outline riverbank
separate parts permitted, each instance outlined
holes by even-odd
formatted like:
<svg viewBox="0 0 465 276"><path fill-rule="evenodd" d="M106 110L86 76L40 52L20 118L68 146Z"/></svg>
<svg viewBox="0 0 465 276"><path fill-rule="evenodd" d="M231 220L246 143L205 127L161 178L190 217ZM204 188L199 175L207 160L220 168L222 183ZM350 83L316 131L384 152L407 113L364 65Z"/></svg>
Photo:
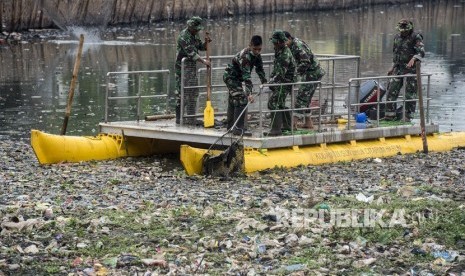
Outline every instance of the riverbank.
<svg viewBox="0 0 465 276"><path fill-rule="evenodd" d="M343 1L331 0L324 0L298 1L292 0L270 1L262 0L220 1L198 0L193 1L155 0L128 1L118 0L113 1L101 0L66 1L62 0L55 1L49 0L42 1L28 0L2 0L0 4L0 32L16 32L31 29L58 28L64 29L68 26L76 25L85 26L100 26L124 24L148 23L184 19L195 15L208 18L221 18L242 15L262 14L279 12L310 11L337 9L357 8L365 6L381 4L400 4L414 1L370 0L347 0Z"/></svg>
<svg viewBox="0 0 465 276"><path fill-rule="evenodd" d="M187 177L175 157L128 158L110 161L39 166L26 138L13 141L0 139L0 180L2 191L0 198L1 231L0 246L0 275L105 275L212 274L323 275L368 273L424 275L428 273L456 275L465 270L465 164L465 151L460 149L444 153L417 154L328 165L302 167L287 171L278 169L232 179Z"/></svg>

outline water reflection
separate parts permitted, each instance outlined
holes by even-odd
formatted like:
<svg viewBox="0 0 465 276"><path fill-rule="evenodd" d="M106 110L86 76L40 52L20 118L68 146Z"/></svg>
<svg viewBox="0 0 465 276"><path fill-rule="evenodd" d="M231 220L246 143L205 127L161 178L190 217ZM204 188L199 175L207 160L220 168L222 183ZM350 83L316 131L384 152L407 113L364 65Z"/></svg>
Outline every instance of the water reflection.
<svg viewBox="0 0 465 276"><path fill-rule="evenodd" d="M461 1L423 1L422 4L410 4L368 7L345 11L301 12L270 15L262 15L210 20L206 28L212 32L212 55L229 55L235 53L247 45L250 37L255 34L262 35L267 43L272 30L277 28L289 30L292 34L309 42L314 52L320 54L337 54L360 55L362 76L385 74L392 61L392 43L396 22L403 17L412 18L418 30L424 34L427 56L422 66L423 72L433 73L431 95L434 99L430 119L441 124L441 131L465 130L465 123L462 119L465 114L465 3ZM36 128L53 133L59 133L61 127L78 42L73 34L64 32L62 36L45 41L0 46L0 134L11 136L29 136L30 128ZM94 40L87 34L71 116L67 134L95 134L97 126L104 116L104 98L106 87L105 75L108 71L174 69L175 37L184 26L183 22L174 23L170 22L137 27L107 28ZM118 81L118 93L133 95L136 90L130 78L122 76ZM144 85L148 87L159 87L161 82L150 78ZM272 44L266 43L264 53L272 53ZM175 87L173 76L171 86Z"/></svg>

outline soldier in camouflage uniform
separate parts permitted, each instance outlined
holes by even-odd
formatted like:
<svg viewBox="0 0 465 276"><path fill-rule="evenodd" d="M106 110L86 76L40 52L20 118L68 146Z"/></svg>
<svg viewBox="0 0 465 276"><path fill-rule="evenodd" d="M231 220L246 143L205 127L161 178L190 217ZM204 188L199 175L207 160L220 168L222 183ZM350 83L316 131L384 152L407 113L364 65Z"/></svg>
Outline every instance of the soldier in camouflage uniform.
<svg viewBox="0 0 465 276"><path fill-rule="evenodd" d="M289 32L285 31L286 38L288 39L286 45L288 46L292 53L297 65L296 70L301 82L317 81L321 80L325 73L324 69L320 66L319 62L312 52L309 46L303 41L298 38L292 36ZM313 96L317 87L317 84L302 84L295 99L295 108L309 108ZM313 127L312 121L310 117L307 117L305 127L309 128ZM310 111L305 111L305 113L310 113Z"/></svg>
<svg viewBox="0 0 465 276"><path fill-rule="evenodd" d="M251 133L246 131L244 124L245 113L239 119L239 116L249 101L253 101L252 93L253 85L251 79L251 74L254 67L256 72L258 75L262 84L267 82L263 66L263 62L260 54L262 49L262 40L261 36L256 35L251 38L249 46L245 48L235 55L231 62L224 71L223 79L229 91L228 101L227 122L227 127L229 130L238 119L236 127L233 131L233 134L238 135L246 135L250 137ZM242 86L243 81L245 84L245 92Z"/></svg>
<svg viewBox="0 0 465 276"><path fill-rule="evenodd" d="M422 35L413 31L413 23L406 19L401 19L397 25L397 30L400 32L394 37L393 54L393 67L388 71L388 75L393 75L416 74L416 69L415 62L425 56L425 53ZM400 91L403 85L403 78L391 78L389 81L387 99L389 101L393 101L397 100ZM412 77L406 78L406 90L405 95L406 99L412 99L416 98L417 86L416 78ZM386 105L386 119L396 119L396 112L397 106L394 102ZM415 111L416 106L416 102L407 102L405 108L407 120L411 119L412 115Z"/></svg>
<svg viewBox="0 0 465 276"><path fill-rule="evenodd" d="M295 61L290 50L286 45L287 39L283 31L279 30L275 30L272 35L271 40L274 46L275 52L273 66L273 70L271 74L269 84L282 84L294 82L295 67L296 69ZM293 85L283 85L279 86L275 86L269 87L272 91L268 101L268 108L271 110L288 109L285 105L286 97L291 91ZM278 136L282 134L282 130L291 130L291 115L290 111L277 111L272 113L272 120L271 129L267 136Z"/></svg>
<svg viewBox="0 0 465 276"><path fill-rule="evenodd" d="M200 62L210 67L210 62L207 60L200 57L199 51L205 51L207 41L201 42L198 32L203 29L202 22L202 18L195 16L187 21L187 27L181 31L177 39L175 71L177 95L176 96L176 123L180 124L181 98L181 73L182 59L186 58L184 65L185 65L184 72L184 86L186 87L199 85L197 84L196 67L196 62ZM197 89L184 89L184 104L187 108L186 112L189 116L195 114L198 91ZM186 121L189 124L193 124L196 120L190 119Z"/></svg>

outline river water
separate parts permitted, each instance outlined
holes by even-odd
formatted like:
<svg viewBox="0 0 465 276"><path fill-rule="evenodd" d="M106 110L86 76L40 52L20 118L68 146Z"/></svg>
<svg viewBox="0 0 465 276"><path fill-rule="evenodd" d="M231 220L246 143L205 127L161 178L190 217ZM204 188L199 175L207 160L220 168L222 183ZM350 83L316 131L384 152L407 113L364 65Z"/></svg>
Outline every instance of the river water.
<svg viewBox="0 0 465 276"><path fill-rule="evenodd" d="M78 43L77 34L83 33L86 39L67 134L72 135L95 135L98 131L98 124L104 117L106 81L105 76L110 71L171 69L171 87L174 87L175 37L184 26L184 22L163 22L149 25L101 28L97 29L70 28L70 31L38 31L35 39L8 45L0 45L0 138L28 137L32 128L58 134L62 125ZM361 59L361 76L385 75L392 62L392 43L396 22L401 18L410 18L415 24L415 28L423 34L427 57L422 63L422 72L431 74L431 103L430 118L432 122L439 123L441 131L465 131L465 30L465 0L450 1L423 1L411 4L367 7L350 10L345 10L258 15L209 20L206 24L213 40L211 50L211 55L231 55L247 46L250 37L257 33L265 38L264 53L273 53L272 45L267 41L274 29L283 29L308 42L316 54L328 54L360 55ZM126 85L129 94L135 84L123 79L121 85ZM153 78L148 81L157 87L159 80ZM133 105L129 104L125 107L131 112Z"/></svg>

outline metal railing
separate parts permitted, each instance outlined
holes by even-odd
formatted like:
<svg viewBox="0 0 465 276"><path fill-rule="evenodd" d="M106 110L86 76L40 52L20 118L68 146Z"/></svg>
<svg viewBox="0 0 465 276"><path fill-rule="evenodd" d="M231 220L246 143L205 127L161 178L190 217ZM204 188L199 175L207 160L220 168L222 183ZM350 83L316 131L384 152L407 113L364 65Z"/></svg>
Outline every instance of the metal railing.
<svg viewBox="0 0 465 276"><path fill-rule="evenodd" d="M161 70L134 71L112 72L108 72L106 76L106 86L105 109L105 115L104 120L106 124L108 121L109 105L109 101L113 100L130 99L137 99L137 121L141 120L140 119L141 111L141 103L142 99L155 98L161 98L166 97L167 101L167 107L168 105L168 97L170 89L170 80L169 76L171 71L167 69ZM111 77L117 75L137 75L138 82L138 86L137 95L133 96L110 96L110 91L112 86L110 80ZM146 74L167 74L166 94L146 95L142 95L141 90L142 85L141 84L141 76Z"/></svg>
<svg viewBox="0 0 465 276"><path fill-rule="evenodd" d="M402 103L402 120L406 121L405 120L406 102L417 102L420 100L417 98L407 99L406 94L407 78L417 78L416 74L407 74L405 75L399 75L381 76L373 77L353 78L349 79L348 84L348 93L347 116L349 121L353 114L352 114L351 110L356 109L356 113L355 114L359 112L361 106L376 106L377 113L376 118L376 126L379 126L379 122L380 116L381 105L391 104L398 103ZM403 78L403 85L401 89L401 95L398 95L400 99L393 101L382 100L379 89L377 89L376 96L376 101L363 103L360 103L360 84L352 85L352 83L359 83L363 81L374 80L387 80L394 79L398 79ZM426 98L424 99L426 102L426 122L429 123L429 107L431 98L430 93L431 78L432 74L426 74L422 73L421 76L423 77L427 77L426 92ZM352 87L356 88L355 98L357 103L351 103L352 95ZM388 92L389 88L387 85L386 90L386 99ZM347 129L350 129L350 123L347 124Z"/></svg>
<svg viewBox="0 0 465 276"><path fill-rule="evenodd" d="M379 126L380 112L382 105L398 103L403 103L402 115L405 119L406 102L418 102L418 98L406 99L406 84L407 78L417 78L414 74L387 76L360 77L360 56L319 55L320 65L325 69L326 74L320 81L273 84L260 84L257 76L253 73L254 94L256 98L255 102L248 107L248 113L258 114L258 120L254 117L254 123L258 123L261 138L264 136L264 121L268 119L266 115L275 112L290 112L291 134L295 134L294 127L295 115L303 113L310 120L314 119L318 120L316 131L321 131L323 119L328 118L332 120L346 115L348 120L347 129L351 128L350 120L359 112L362 106L371 106L376 107L376 126ZM109 102L113 100L130 99L137 99L137 120L140 120L142 100L149 98L167 98L166 106L169 107L170 83L170 70L152 70L148 71L107 72L107 81L105 105L105 122L108 122L109 112ZM403 79L404 84L398 99L394 101L383 100L383 96L377 92L376 101L366 102L360 102L361 85L364 81L373 80L389 80L394 78ZM233 56L213 56L211 75L215 74L216 79L212 79L212 94L216 95L218 99L227 99L227 88L222 78L225 67ZM138 86L136 96L111 96L112 85L110 81L116 75L136 75ZM166 84L163 78L163 85L166 85L166 92L161 94L143 95L141 80L141 76L147 74L158 74L167 75ZM288 86L292 86L287 95L285 104L290 107L285 109L271 110L262 105L268 100L272 87L279 87L284 88ZM319 104L299 108L295 108L295 99L299 86L312 84L317 85L313 99ZM206 86L202 80L207 71L205 67L196 66L197 79L195 81L196 85L185 86L185 81L181 81L181 106L184 106L184 89L197 89L197 95L206 94ZM429 114L430 102L431 78L432 74L421 74L422 77L427 77L426 90L426 121L430 122ZM181 125L185 118L203 116L196 108L195 114L186 115L183 108L181 108ZM265 71L270 71L272 67L272 54L267 54L267 59L264 63ZM338 105L342 96L346 96L347 103L342 107ZM215 115L226 115L225 110L215 110ZM181 70L181 80L185 77L183 58ZM342 78L340 72L344 75L353 76L349 78ZM327 100L328 107L323 107L324 100ZM354 92L356 101L352 102ZM342 61L347 63L337 64Z"/></svg>
<svg viewBox="0 0 465 276"><path fill-rule="evenodd" d="M321 129L321 119L322 115L321 110L321 105L314 107L309 106L300 108L295 108L295 91L297 91L295 88L296 85L314 84L318 84L318 88L314 92L318 94L318 102L321 103L321 81L313 81L309 82L296 82L292 83L270 84L267 83L259 86L259 90L258 97L259 100L258 105L259 106L258 113L260 114L259 119L259 129L262 137L264 136L263 119L262 114L278 112L290 112L291 126L291 134L294 135L294 117L295 113L301 113L305 114L311 118L313 110L318 110L318 131L322 130ZM283 109L269 110L270 109L265 110L262 108L264 100L263 97L268 93L272 93L272 89L269 87L285 87L287 86L291 86L290 101L290 108Z"/></svg>
<svg viewBox="0 0 465 276"><path fill-rule="evenodd" d="M348 89L347 80L349 78L344 78L338 75L338 71L343 71L351 77L360 77L360 56L346 55L315 55L319 60L321 65L326 72L326 74L320 82L295 82L294 85L311 84L311 83L318 84L319 90L319 101L320 105L322 96L321 90L328 91L327 96L325 100L329 100L329 106L330 112L324 116L333 117L340 114L336 112L335 104L336 100L336 89ZM220 72L224 72L225 66L229 64L234 55L227 55L223 56L210 56L212 66L211 75L211 81L212 95L224 94L227 99L227 89L219 91L221 89L226 88L222 78L223 73L219 74L220 78L213 78ZM261 54L265 71L269 77L272 66L274 54ZM181 81L181 89L180 94L181 102L181 106L184 107L184 91L187 89L206 89L206 85L197 85L185 86L183 81ZM197 75L197 84L202 83L201 75L207 71L205 67L195 68ZM201 117L203 114L197 113L185 116L184 108L181 108L181 124L183 124L184 118L195 117ZM185 76L185 59L183 59L181 66L181 79L184 80ZM254 73L252 79L254 86L254 91L260 83ZM345 70L347 65L343 62L354 64L349 69ZM227 112L221 111L214 113L221 116ZM199 96L205 94L205 92L198 92ZM249 113L259 112L260 111L252 110ZM290 96L293 100L294 95ZM318 116L321 117L321 111ZM292 91L295 90L293 85Z"/></svg>
<svg viewBox="0 0 465 276"><path fill-rule="evenodd" d="M330 114L335 115L335 88L348 88L343 81L339 82L337 78L337 74L336 69L337 68L336 63L338 61L343 61L352 60L356 63L355 73L355 77L358 78L360 77L360 56L332 55L319 55L319 60L322 65L326 64L326 72L331 71L327 86L331 89L331 97L330 107L331 109Z"/></svg>

